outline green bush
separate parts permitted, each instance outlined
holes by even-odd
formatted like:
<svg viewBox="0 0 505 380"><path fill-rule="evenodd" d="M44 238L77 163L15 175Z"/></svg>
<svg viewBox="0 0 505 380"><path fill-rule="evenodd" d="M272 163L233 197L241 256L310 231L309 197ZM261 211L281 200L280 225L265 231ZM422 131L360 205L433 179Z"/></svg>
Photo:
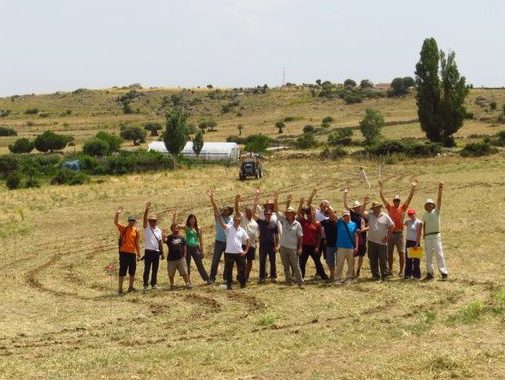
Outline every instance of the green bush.
<svg viewBox="0 0 505 380"><path fill-rule="evenodd" d="M6 180L6 184L7 188L11 190L20 188L21 187L22 177L20 173L18 172L14 172L10 174L9 175Z"/></svg>
<svg viewBox="0 0 505 380"><path fill-rule="evenodd" d="M92 156L98 156L100 157L108 155L110 153L110 149L109 144L105 141L101 139L97 138L93 138L86 141L83 146L82 150L84 154Z"/></svg>
<svg viewBox="0 0 505 380"><path fill-rule="evenodd" d="M436 143L422 143L409 139L402 140L386 140L366 148L364 152L374 156L385 156L397 153L402 153L409 157L422 157L433 156L441 152L442 146Z"/></svg>
<svg viewBox="0 0 505 380"><path fill-rule="evenodd" d="M2 126L0 126L0 136L17 136L17 133L14 129Z"/></svg>
<svg viewBox="0 0 505 380"><path fill-rule="evenodd" d="M16 140L13 144L9 144L8 147L9 151L13 153L30 153L34 148L34 142L31 141L26 138L21 138Z"/></svg>
<svg viewBox="0 0 505 380"><path fill-rule="evenodd" d="M69 185L76 185L83 184L89 182L89 176L81 172L77 172L64 168L58 171L51 181L51 184L56 185L66 184Z"/></svg>
<svg viewBox="0 0 505 380"><path fill-rule="evenodd" d="M167 155L158 152L141 150L140 151L130 152L121 152L115 155L106 157L103 164L96 167L94 174L123 174L135 172L141 172L148 171L173 169L173 160Z"/></svg>
<svg viewBox="0 0 505 380"><path fill-rule="evenodd" d="M327 116L322 119L322 125L328 125L334 121L334 120L331 116Z"/></svg>
<svg viewBox="0 0 505 380"><path fill-rule="evenodd" d="M346 104L350 104L361 103L363 100L363 98L360 94L348 92L344 94L342 98L346 103Z"/></svg>
<svg viewBox="0 0 505 380"><path fill-rule="evenodd" d="M338 146L340 145L347 146L351 145L352 141L353 132L352 128L348 127L344 128L339 129L332 134L328 136L328 144L332 146Z"/></svg>
<svg viewBox="0 0 505 380"><path fill-rule="evenodd" d="M295 144L296 148L301 149L308 149L316 146L317 142L315 138L314 133L308 132L310 133L304 133L301 135L297 137Z"/></svg>
<svg viewBox="0 0 505 380"><path fill-rule="evenodd" d="M138 145L145 142L146 132L145 130L139 127L127 125L123 125L121 128L120 133L121 138L125 140L132 140L134 145Z"/></svg>
<svg viewBox="0 0 505 380"><path fill-rule="evenodd" d="M336 146L332 149L326 148L321 152L320 157L324 159L336 159L340 158L345 157L348 153L344 147L342 146Z"/></svg>
<svg viewBox="0 0 505 380"><path fill-rule="evenodd" d="M496 153L497 149L492 147L489 143L483 142L476 142L474 143L467 143L464 147L460 152L461 156L466 157L477 157L490 155Z"/></svg>
<svg viewBox="0 0 505 380"><path fill-rule="evenodd" d="M4 156L0 156L0 172L2 176L4 178L18 169L20 165L19 164L17 157L10 155L2 155Z"/></svg>
<svg viewBox="0 0 505 380"><path fill-rule="evenodd" d="M261 134L254 134L256 135L251 135L246 138L244 142L245 142L245 150L249 152L264 153L270 145L272 141L273 140L269 137L265 135Z"/></svg>
<svg viewBox="0 0 505 380"><path fill-rule="evenodd" d="M24 113L28 115L31 114L38 114L39 112L40 111L36 108L32 108L25 110L25 112Z"/></svg>
<svg viewBox="0 0 505 380"><path fill-rule="evenodd" d="M305 125L303 129L303 133L314 133L316 129L313 125L307 124L309 125Z"/></svg>
<svg viewBox="0 0 505 380"><path fill-rule="evenodd" d="M240 136L235 135L231 135L226 138L226 142L235 142L235 143L244 145L246 142L245 143L245 138Z"/></svg>
<svg viewBox="0 0 505 380"><path fill-rule="evenodd" d="M109 149L109 153L117 152L120 148L123 141L123 139L119 136L115 134L111 134L106 132L101 131L96 134L96 138L104 141L108 143Z"/></svg>
<svg viewBox="0 0 505 380"><path fill-rule="evenodd" d="M37 178L31 177L29 177L26 181L25 186L23 187L28 188L38 188L41 186L40 182Z"/></svg>
<svg viewBox="0 0 505 380"><path fill-rule="evenodd" d="M73 140L73 137L64 135L60 135L55 133L51 131L46 131L39 135L35 139L34 144L36 149L41 152L51 152L58 151L64 149L67 144Z"/></svg>

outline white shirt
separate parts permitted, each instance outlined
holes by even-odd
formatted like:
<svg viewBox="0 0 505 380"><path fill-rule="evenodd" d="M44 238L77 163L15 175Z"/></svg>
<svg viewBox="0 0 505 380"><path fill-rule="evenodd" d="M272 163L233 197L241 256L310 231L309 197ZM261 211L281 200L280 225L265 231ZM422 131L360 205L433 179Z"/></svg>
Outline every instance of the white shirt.
<svg viewBox="0 0 505 380"><path fill-rule="evenodd" d="M246 231L241 227L235 228L235 225L227 225L225 230L226 238L226 248L224 252L234 254L239 254L243 252L242 245L246 244L249 237Z"/></svg>
<svg viewBox="0 0 505 380"><path fill-rule="evenodd" d="M148 250L158 251L159 253L159 249L160 243L162 239L162 234L161 229L157 226L153 229L152 229L149 224L144 230L144 235L145 249Z"/></svg>
<svg viewBox="0 0 505 380"><path fill-rule="evenodd" d="M316 213L315 214L315 220L319 222L325 220L330 218L323 213L320 209L317 209ZM325 234L324 227L321 228L322 234L321 236L324 240L325 238Z"/></svg>
<svg viewBox="0 0 505 380"><path fill-rule="evenodd" d="M246 232L249 237L250 246L252 247L256 247L256 242L258 238L259 232L259 228L257 222L253 219L249 220L245 215L246 214L241 213L242 218L241 221L241 226Z"/></svg>

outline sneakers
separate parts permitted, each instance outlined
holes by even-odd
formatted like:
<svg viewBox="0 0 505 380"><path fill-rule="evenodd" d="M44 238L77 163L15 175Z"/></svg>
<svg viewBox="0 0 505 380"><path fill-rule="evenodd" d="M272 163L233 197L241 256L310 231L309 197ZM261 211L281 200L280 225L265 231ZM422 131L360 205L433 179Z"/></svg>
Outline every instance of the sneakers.
<svg viewBox="0 0 505 380"><path fill-rule="evenodd" d="M264 284L265 283L265 279L261 278L259 280L258 278L257 284Z"/></svg>
<svg viewBox="0 0 505 380"><path fill-rule="evenodd" d="M442 278L442 281L446 281L448 279L448 275L447 273L443 273L441 274Z"/></svg>
<svg viewBox="0 0 505 380"><path fill-rule="evenodd" d="M231 283L227 283L226 285L226 289L229 290L233 289L232 288L232 284Z"/></svg>
<svg viewBox="0 0 505 380"><path fill-rule="evenodd" d="M132 292L136 292L137 290L137 289L133 287L129 287L128 289L128 293Z"/></svg>
<svg viewBox="0 0 505 380"><path fill-rule="evenodd" d="M194 286L190 283L187 283L185 286L186 289L192 289L193 287Z"/></svg>
<svg viewBox="0 0 505 380"><path fill-rule="evenodd" d="M148 290L148 285L143 285L143 290L146 291Z"/></svg>
<svg viewBox="0 0 505 380"><path fill-rule="evenodd" d="M161 287L157 285L153 285L150 287L154 290L160 290L161 288Z"/></svg>
<svg viewBox="0 0 505 380"><path fill-rule="evenodd" d="M353 279L348 279L345 281L345 285L352 285L353 283Z"/></svg>
<svg viewBox="0 0 505 380"><path fill-rule="evenodd" d="M334 286L341 286L342 284L343 283L339 280L337 280L334 282Z"/></svg>
<svg viewBox="0 0 505 380"><path fill-rule="evenodd" d="M424 281L429 281L434 279L434 278L433 274L429 273L428 272L423 280Z"/></svg>
<svg viewBox="0 0 505 380"><path fill-rule="evenodd" d="M118 296L124 296L124 294L123 290L118 290L118 294L117 292Z"/></svg>

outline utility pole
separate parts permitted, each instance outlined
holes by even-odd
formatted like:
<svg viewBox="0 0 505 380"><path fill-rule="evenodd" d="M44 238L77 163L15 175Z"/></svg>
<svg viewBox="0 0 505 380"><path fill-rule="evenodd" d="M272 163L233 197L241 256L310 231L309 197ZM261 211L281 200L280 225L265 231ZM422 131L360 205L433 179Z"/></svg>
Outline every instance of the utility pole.
<svg viewBox="0 0 505 380"><path fill-rule="evenodd" d="M282 86L285 86L285 68L286 67L282 66Z"/></svg>

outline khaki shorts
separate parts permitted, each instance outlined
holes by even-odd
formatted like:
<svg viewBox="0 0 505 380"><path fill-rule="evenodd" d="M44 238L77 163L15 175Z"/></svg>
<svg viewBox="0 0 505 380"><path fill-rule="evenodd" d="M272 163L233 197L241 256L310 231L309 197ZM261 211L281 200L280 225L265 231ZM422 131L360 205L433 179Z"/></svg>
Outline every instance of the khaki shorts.
<svg viewBox="0 0 505 380"><path fill-rule="evenodd" d="M187 267L186 260L183 256L183 258L176 260L168 261L167 269L168 271L168 276L172 278L175 274L177 269L177 272L178 270L180 276L188 275L187 274Z"/></svg>
<svg viewBox="0 0 505 380"><path fill-rule="evenodd" d="M395 246L397 248L398 253L403 253L405 249L405 244L403 231L398 231L400 232L394 232L391 234L387 243L388 249L388 253L391 254L394 250Z"/></svg>

